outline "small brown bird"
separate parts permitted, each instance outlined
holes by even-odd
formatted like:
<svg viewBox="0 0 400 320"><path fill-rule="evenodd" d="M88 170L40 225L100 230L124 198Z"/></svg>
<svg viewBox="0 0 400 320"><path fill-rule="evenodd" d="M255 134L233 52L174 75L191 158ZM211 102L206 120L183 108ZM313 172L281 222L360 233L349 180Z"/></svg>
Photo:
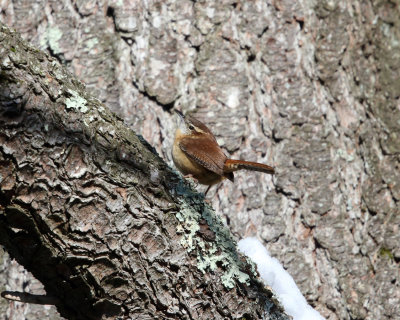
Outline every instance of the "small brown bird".
<svg viewBox="0 0 400 320"><path fill-rule="evenodd" d="M184 116L181 111L175 110L180 117L180 124L176 132L172 151L172 155L175 165L185 177L192 177L200 183L209 186L204 194L206 194L212 185L218 183L224 179L228 179L234 182L234 176L233 172L243 169L262 172L270 174L274 174L275 171L273 167L260 163L238 160L228 159L218 144L214 136L207 126L198 120L190 116Z"/></svg>

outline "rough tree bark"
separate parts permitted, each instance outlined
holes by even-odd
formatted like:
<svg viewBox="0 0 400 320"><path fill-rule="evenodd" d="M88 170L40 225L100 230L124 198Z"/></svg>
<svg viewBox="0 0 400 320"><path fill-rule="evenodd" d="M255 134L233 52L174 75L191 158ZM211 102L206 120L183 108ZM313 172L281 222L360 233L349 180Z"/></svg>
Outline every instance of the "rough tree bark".
<svg viewBox="0 0 400 320"><path fill-rule="evenodd" d="M237 174L235 184L224 183L218 190L211 189L212 205L238 237L257 235L292 274L304 295L327 319L400 319L400 256L399 209L400 189L399 158L400 150L399 71L400 33L399 4L394 1L367 0L319 1L308 0L198 1L114 1L108 0L82 1L2 0L0 19L18 30L26 38L47 51L68 67L99 98L156 148L163 158L169 160L174 126L169 110L176 106L193 111L210 125L221 143L232 156L274 164L279 171L272 180L256 174Z"/></svg>
<svg viewBox="0 0 400 320"><path fill-rule="evenodd" d="M17 35L2 24L0 34L0 171L1 177L0 210L0 243L45 286L47 294L58 299L57 307L62 316L72 319L124 318L131 319L179 318L184 319L234 319L238 318L255 319L262 317L273 319L288 319L270 291L259 282L254 267L236 253L235 243L226 229L200 195L192 192L155 152L153 148L129 129L99 101L86 94L82 84L60 66L54 59L31 47Z"/></svg>

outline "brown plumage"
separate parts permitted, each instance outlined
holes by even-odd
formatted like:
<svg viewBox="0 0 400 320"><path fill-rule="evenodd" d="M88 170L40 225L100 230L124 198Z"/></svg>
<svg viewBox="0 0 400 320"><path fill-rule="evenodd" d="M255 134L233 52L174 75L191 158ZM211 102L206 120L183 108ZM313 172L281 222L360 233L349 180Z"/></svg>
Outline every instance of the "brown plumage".
<svg viewBox="0 0 400 320"><path fill-rule="evenodd" d="M233 172L241 169L245 169L249 170L262 172L270 174L274 174L275 172L274 168L268 165L263 164L255 162L246 161L240 160L227 159L225 162L224 168L224 172Z"/></svg>
<svg viewBox="0 0 400 320"><path fill-rule="evenodd" d="M226 179L234 181L234 176L232 172L243 169L262 172L272 174L275 172L273 167L267 165L254 162L239 160L228 159L220 147L211 131L200 121L190 116L185 117L180 111L176 111L180 117L181 121L180 127L176 130L174 144L172 150L172 154L173 160L177 168L186 176L190 176L197 180L198 182L209 186L206 193L212 185Z"/></svg>

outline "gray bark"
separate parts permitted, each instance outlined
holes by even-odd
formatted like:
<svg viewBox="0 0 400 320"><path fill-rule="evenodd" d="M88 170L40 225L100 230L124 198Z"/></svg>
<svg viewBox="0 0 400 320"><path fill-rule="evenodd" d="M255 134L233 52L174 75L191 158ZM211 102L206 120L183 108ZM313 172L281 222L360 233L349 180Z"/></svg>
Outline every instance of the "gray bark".
<svg viewBox="0 0 400 320"><path fill-rule="evenodd" d="M60 66L54 59L31 47L17 35L0 24L0 64L1 68L0 115L0 172L1 176L0 219L0 242L14 258L43 283L47 294L58 301L56 305L62 316L71 319L125 318L130 319L177 318L181 319L208 318L224 319L249 318L288 319L268 288L259 281L253 266L236 252L235 242L210 207L204 204L202 196L192 192L155 152L153 148L129 129L99 101L86 93L82 84Z"/></svg>
<svg viewBox="0 0 400 320"><path fill-rule="evenodd" d="M276 165L278 173L272 180L260 174L238 173L234 184L226 183L209 193L213 207L229 223L229 227L238 238L256 234L291 273L310 303L329 319L385 319L400 318L400 234L398 230L400 223L399 203L400 195L400 134L399 85L400 19L398 3L389 1L261 1L172 1L160 2L104 1L2 1L2 20L60 60L87 85L95 96L105 103L156 148L163 158L169 160L174 126L169 110L176 107L194 112L208 124L231 156Z"/></svg>

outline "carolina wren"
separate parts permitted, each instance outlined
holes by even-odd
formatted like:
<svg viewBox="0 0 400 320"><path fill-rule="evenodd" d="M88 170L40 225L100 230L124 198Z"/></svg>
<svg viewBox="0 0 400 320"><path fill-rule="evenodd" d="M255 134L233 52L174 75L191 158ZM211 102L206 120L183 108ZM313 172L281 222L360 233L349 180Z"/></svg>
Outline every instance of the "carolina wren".
<svg viewBox="0 0 400 320"><path fill-rule="evenodd" d="M184 116L181 111L175 110L180 118L180 124L176 132L172 152L174 164L185 177L192 177L202 184L209 186L204 194L206 194L212 185L216 184L224 179L228 179L233 182L234 178L233 172L242 169L257 171L273 174L275 171L273 167L260 163L238 160L228 159L218 144L214 136L207 126L200 121L190 116Z"/></svg>

